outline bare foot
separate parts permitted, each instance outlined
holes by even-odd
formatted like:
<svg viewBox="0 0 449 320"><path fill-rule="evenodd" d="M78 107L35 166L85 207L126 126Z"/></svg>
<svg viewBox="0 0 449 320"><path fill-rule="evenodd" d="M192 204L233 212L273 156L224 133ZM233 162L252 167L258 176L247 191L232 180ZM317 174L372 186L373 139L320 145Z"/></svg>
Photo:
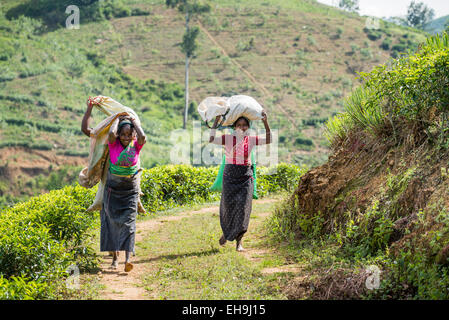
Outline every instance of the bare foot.
<svg viewBox="0 0 449 320"><path fill-rule="evenodd" d="M118 267L118 259L115 260L114 259L111 265L112 270L113 269L117 269Z"/></svg>
<svg viewBox="0 0 449 320"><path fill-rule="evenodd" d="M236 251L240 252L247 251L243 248L242 244L241 240L240 242L239 240L236 244Z"/></svg>
<svg viewBox="0 0 449 320"><path fill-rule="evenodd" d="M125 272L130 272L133 268L133 264L129 262L126 262L125 265Z"/></svg>
<svg viewBox="0 0 449 320"><path fill-rule="evenodd" d="M223 234L219 240L219 244L222 246L224 246L226 244L227 240L225 238Z"/></svg>

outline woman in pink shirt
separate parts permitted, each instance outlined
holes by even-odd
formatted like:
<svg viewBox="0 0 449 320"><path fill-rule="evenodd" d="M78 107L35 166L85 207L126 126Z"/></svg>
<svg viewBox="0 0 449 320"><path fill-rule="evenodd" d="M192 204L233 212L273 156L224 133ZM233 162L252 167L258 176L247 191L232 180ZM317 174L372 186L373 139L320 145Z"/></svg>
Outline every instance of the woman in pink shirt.
<svg viewBox="0 0 449 320"><path fill-rule="evenodd" d="M221 200L220 205L220 223L223 233L219 241L220 245L224 245L228 241L236 240L236 251L244 251L242 244L242 239L248 228L250 215L252 208L252 200L254 185L253 175L254 167L251 161L251 152L255 145L271 144L271 135L266 113L263 110L263 121L266 132L266 137L251 136L247 133L250 126L250 121L244 117L240 117L232 126L234 130L233 134L226 134L219 137L215 137L215 129L219 123L220 116L217 117L212 129L209 142L214 144L223 145L225 150L225 165L223 175L223 183Z"/></svg>
<svg viewBox="0 0 449 320"><path fill-rule="evenodd" d="M133 266L130 260L130 253L134 252L136 225L136 220L140 187L140 171L138 158L141 150L146 141L146 137L141 127L136 123L135 119L129 116L121 116L112 123L109 133L108 141L109 153L109 168L103 196L103 203L100 215L101 220L100 243L100 251L108 251L113 253L113 259L111 267L115 269L118 267L118 255L119 251L126 251L125 272L131 271ZM92 109L92 103L88 103L88 108L83 119L82 126L82 130L86 135L90 136L90 128L88 128L89 117Z"/></svg>

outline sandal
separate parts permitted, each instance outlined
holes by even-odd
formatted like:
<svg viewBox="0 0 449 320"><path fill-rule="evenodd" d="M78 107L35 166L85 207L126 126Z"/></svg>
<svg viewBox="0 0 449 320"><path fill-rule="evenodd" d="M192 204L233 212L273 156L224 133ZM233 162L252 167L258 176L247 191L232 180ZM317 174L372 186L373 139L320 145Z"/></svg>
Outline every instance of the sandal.
<svg viewBox="0 0 449 320"><path fill-rule="evenodd" d="M118 260L114 260L111 265L112 270L113 269L117 269L118 267Z"/></svg>
<svg viewBox="0 0 449 320"><path fill-rule="evenodd" d="M129 262L126 262L125 265L125 272L130 272L133 268L133 264Z"/></svg>
<svg viewBox="0 0 449 320"><path fill-rule="evenodd" d="M225 238L223 234L219 240L219 244L222 246L224 246L226 244L227 240Z"/></svg>

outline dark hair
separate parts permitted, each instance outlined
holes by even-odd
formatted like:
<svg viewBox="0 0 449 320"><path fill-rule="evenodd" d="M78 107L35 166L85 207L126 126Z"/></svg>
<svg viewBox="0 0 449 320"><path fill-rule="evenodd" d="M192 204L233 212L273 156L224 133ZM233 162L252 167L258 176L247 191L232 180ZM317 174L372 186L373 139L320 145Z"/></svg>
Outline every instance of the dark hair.
<svg viewBox="0 0 449 320"><path fill-rule="evenodd" d="M244 119L247 123L248 127L250 126L250 122L246 117L242 116L240 117L233 123L232 128L235 128L236 125L239 120Z"/></svg>
<svg viewBox="0 0 449 320"><path fill-rule="evenodd" d="M120 122L118 126L117 134L119 135L120 134L122 129L125 125L129 125L132 131L134 130L134 126L133 125L130 121L126 120L124 120Z"/></svg>

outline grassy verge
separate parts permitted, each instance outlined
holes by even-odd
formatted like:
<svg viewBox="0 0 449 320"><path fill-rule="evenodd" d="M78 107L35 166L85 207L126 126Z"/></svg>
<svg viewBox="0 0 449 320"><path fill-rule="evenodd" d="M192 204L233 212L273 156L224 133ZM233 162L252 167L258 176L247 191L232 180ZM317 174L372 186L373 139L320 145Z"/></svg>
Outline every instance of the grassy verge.
<svg viewBox="0 0 449 320"><path fill-rule="evenodd" d="M184 212L212 207L212 209L186 215L178 220L166 221L162 227L148 235L139 245L140 249L137 254L143 256L148 256L148 262L151 262L151 272L144 276L142 284L153 299L286 299L280 288L285 285L289 275L285 273L267 275L262 272L263 268L285 264L284 260L270 253L265 253L258 257L250 260L243 254L235 252L235 243L229 243L224 247L219 247L218 240L221 234L218 211L218 201L198 206L183 208ZM274 202L258 201L253 201L253 210L249 230L244 239L244 243L247 249L254 252L266 248L265 241L262 235L262 224L267 212L271 211ZM180 208L164 212L161 215L179 215ZM278 198L282 195L276 195L274 199Z"/></svg>

